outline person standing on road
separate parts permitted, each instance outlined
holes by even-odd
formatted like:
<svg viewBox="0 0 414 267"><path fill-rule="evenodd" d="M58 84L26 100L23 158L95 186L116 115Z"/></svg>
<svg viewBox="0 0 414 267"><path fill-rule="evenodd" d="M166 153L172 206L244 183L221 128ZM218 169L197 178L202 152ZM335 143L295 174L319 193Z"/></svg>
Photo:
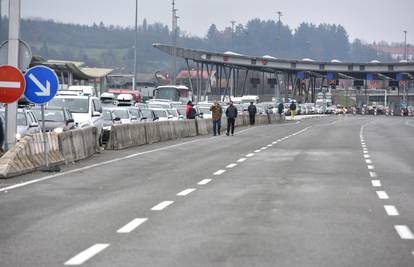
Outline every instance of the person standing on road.
<svg viewBox="0 0 414 267"><path fill-rule="evenodd" d="M282 115L284 111L284 105L281 101L278 106L278 110L279 118L282 119Z"/></svg>
<svg viewBox="0 0 414 267"><path fill-rule="evenodd" d="M238 111L236 107L234 106L232 101L230 101L230 105L229 106L226 110L227 122L227 130L226 135L229 136L230 132L233 137L234 133L235 121L236 120L238 113Z"/></svg>
<svg viewBox="0 0 414 267"><path fill-rule="evenodd" d="M257 109L253 102L250 102L250 104L248 108L248 110L250 121L250 126L256 125L255 124L255 118L257 111Z"/></svg>
<svg viewBox="0 0 414 267"><path fill-rule="evenodd" d="M294 119L295 119L296 111L297 108L295 103L293 100L290 105L291 118Z"/></svg>
<svg viewBox="0 0 414 267"><path fill-rule="evenodd" d="M214 136L222 134L220 133L221 127L221 119L223 111L221 105L217 102L219 101L215 101L213 105L210 107L210 111L212 111L213 129Z"/></svg>

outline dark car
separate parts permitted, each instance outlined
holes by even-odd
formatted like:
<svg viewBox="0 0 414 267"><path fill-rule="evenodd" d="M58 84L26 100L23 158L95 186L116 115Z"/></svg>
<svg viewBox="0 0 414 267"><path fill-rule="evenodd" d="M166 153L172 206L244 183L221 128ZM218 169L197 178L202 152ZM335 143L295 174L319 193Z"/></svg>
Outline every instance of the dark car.
<svg viewBox="0 0 414 267"><path fill-rule="evenodd" d="M45 127L46 131L53 131L57 133L64 131L70 130L75 128L75 124L72 115L67 108L61 107L51 107L47 106L49 107L45 107ZM35 107L31 109L37 118L41 127L43 125L41 109L40 107Z"/></svg>

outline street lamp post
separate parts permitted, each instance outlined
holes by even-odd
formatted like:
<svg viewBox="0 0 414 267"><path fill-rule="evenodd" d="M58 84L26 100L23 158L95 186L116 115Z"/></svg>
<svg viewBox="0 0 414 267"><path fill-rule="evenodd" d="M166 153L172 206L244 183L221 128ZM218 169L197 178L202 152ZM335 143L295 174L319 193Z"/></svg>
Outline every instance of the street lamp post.
<svg viewBox="0 0 414 267"><path fill-rule="evenodd" d="M407 30L402 31L404 32L404 60L407 60Z"/></svg>
<svg viewBox="0 0 414 267"><path fill-rule="evenodd" d="M134 73L133 84L132 88L135 92L136 88L137 76L137 57L138 33L138 0L136 0L135 11L135 40L134 59Z"/></svg>

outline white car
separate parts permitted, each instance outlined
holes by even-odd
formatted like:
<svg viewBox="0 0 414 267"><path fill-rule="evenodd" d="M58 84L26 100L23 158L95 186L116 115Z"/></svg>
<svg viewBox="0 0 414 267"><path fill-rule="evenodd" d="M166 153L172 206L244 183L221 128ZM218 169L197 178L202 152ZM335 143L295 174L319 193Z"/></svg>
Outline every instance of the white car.
<svg viewBox="0 0 414 267"><path fill-rule="evenodd" d="M102 136L103 130L103 124L104 122L101 103L97 97L89 96L57 96L49 102L47 106L66 107L70 111L77 127L82 128L90 126L97 127L100 139L100 141Z"/></svg>
<svg viewBox="0 0 414 267"><path fill-rule="evenodd" d="M173 120L173 116L169 114L167 110L165 109L155 108L151 108L151 109L155 114L156 117L158 121L164 121Z"/></svg>

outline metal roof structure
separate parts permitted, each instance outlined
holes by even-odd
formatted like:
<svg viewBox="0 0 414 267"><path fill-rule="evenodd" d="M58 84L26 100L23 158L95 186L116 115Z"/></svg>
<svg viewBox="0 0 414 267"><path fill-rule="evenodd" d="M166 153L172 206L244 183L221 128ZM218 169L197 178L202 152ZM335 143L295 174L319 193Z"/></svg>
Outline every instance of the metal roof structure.
<svg viewBox="0 0 414 267"><path fill-rule="evenodd" d="M389 63L375 62L360 63L342 62L335 60L331 62L317 61L309 59L299 60L283 59L279 59L268 56L259 57L242 55L235 53L222 53L177 47L177 57L201 63L209 64L230 66L234 68L255 70L272 73L282 72L285 73L293 73L306 72L312 74L312 76L324 76L332 74L340 75L338 78L347 79L357 79L366 80L368 75L373 74L377 74L376 78L379 80L397 80L397 74L407 74L405 78L413 79L414 75L414 62L393 62ZM172 56L174 55L174 46L163 44L153 44L154 47Z"/></svg>

